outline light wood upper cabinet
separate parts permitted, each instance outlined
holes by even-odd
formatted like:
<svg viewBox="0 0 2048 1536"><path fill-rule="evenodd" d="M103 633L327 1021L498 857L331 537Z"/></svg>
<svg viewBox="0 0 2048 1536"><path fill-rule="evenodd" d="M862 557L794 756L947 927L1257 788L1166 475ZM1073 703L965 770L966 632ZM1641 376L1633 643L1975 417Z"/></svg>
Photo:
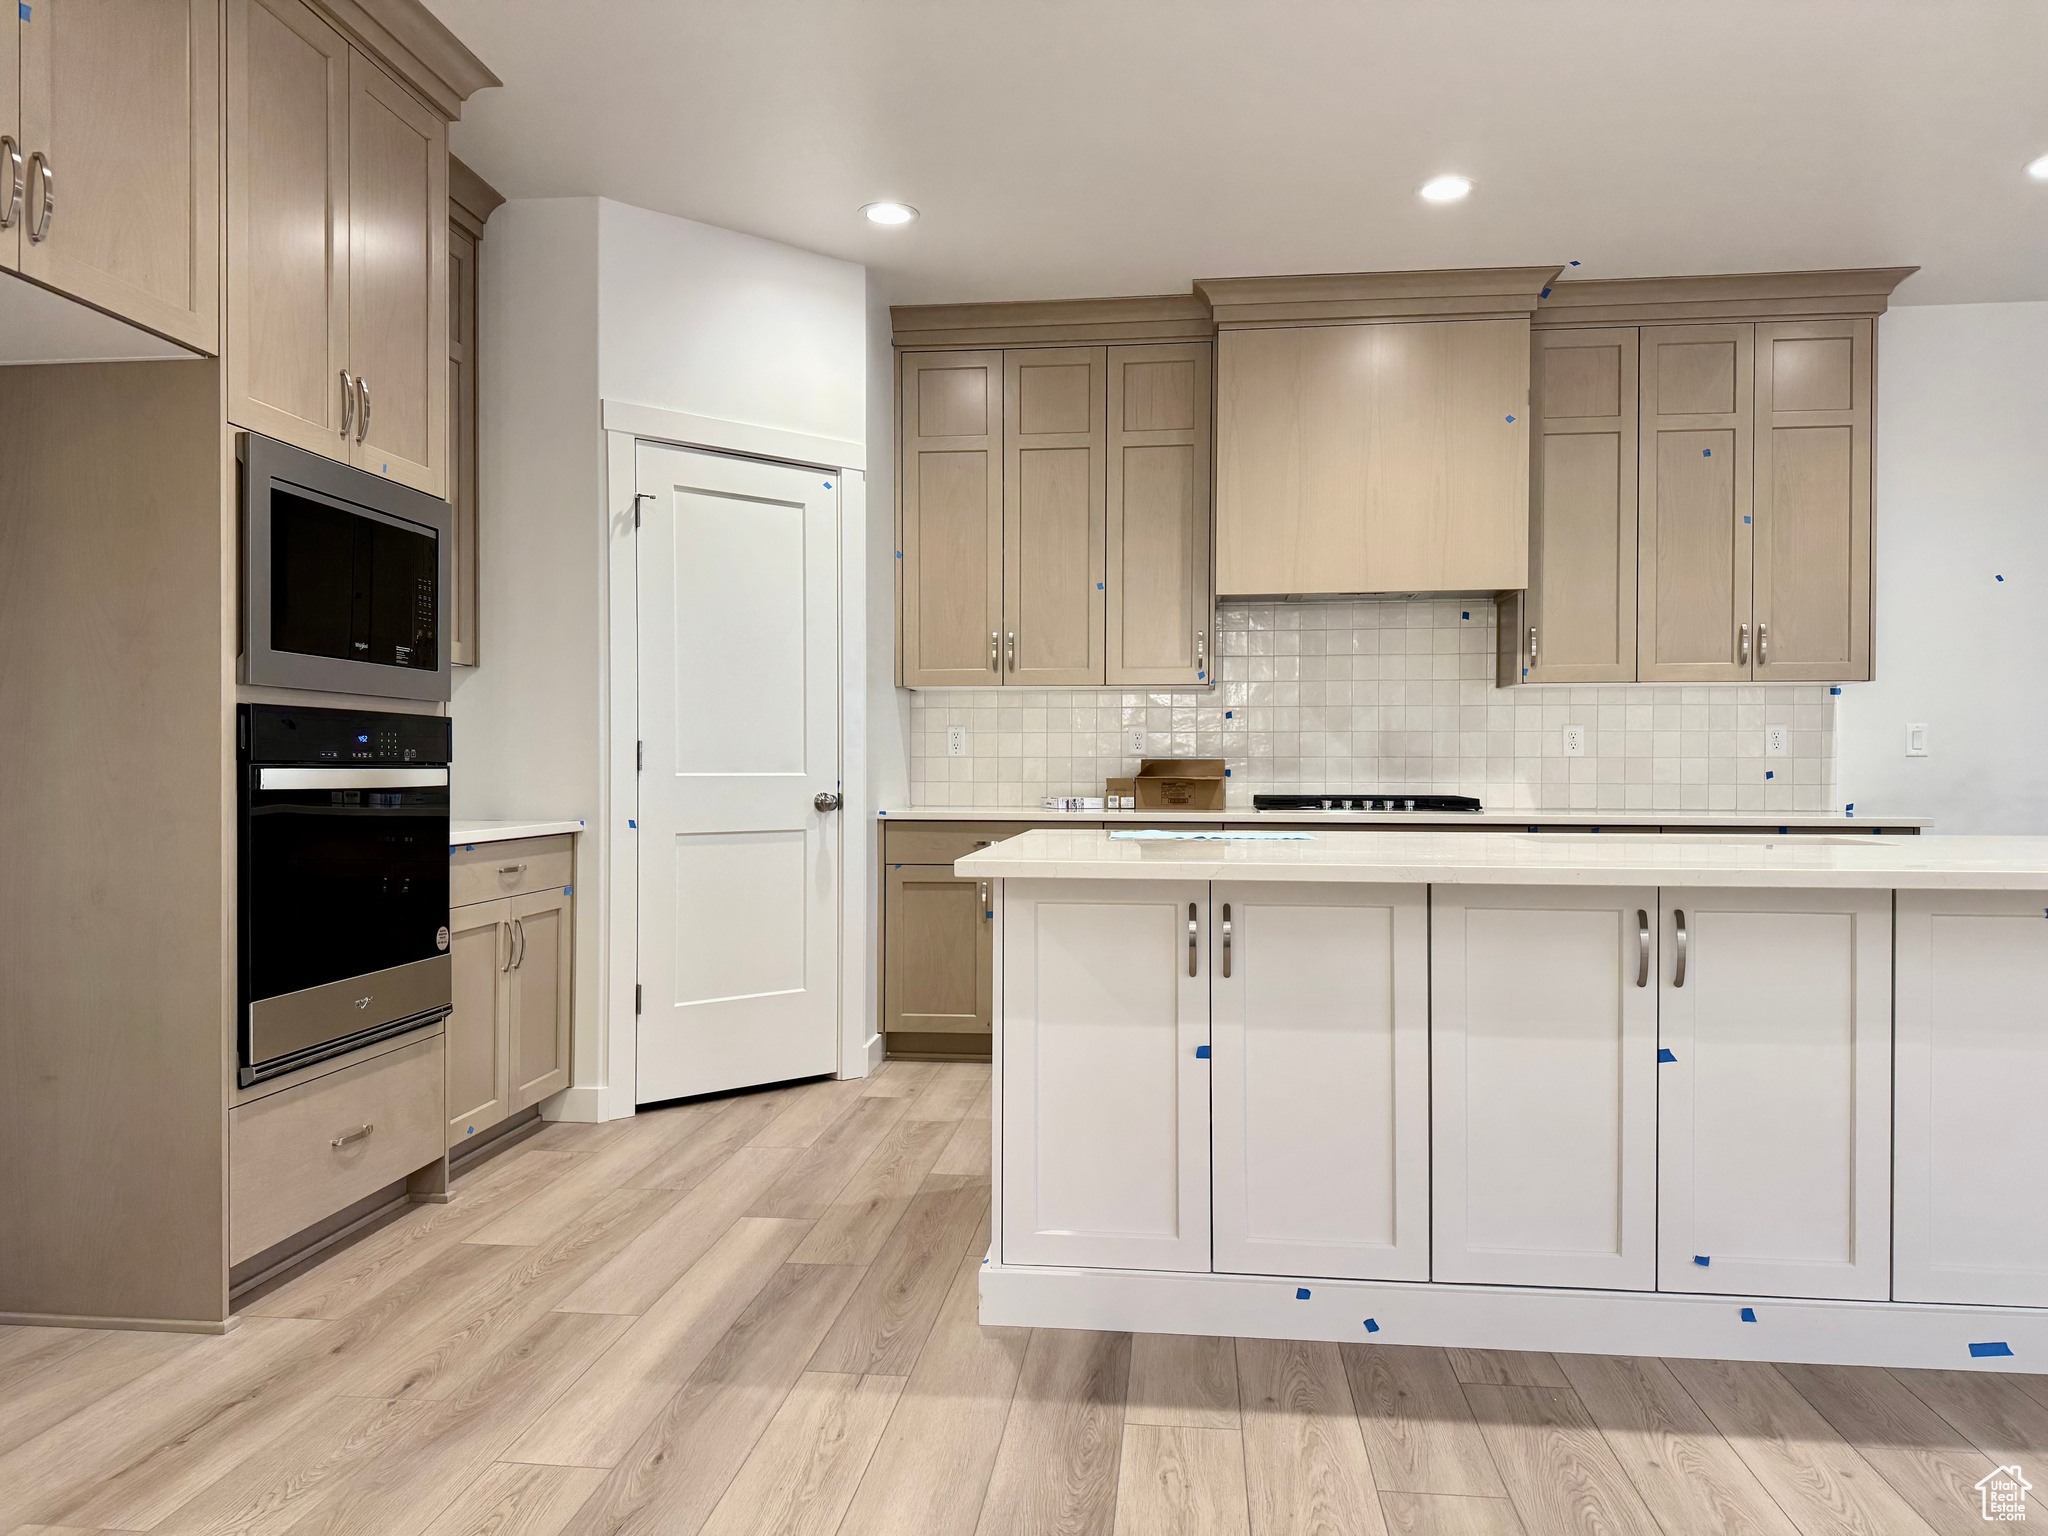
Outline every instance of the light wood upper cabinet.
<svg viewBox="0 0 2048 1536"><path fill-rule="evenodd" d="M1872 348L1873 324L1868 318L1822 322L1759 324L1755 330L1754 607L1754 675L1758 681L1858 680L1870 677Z"/></svg>
<svg viewBox="0 0 2048 1536"><path fill-rule="evenodd" d="M218 352L220 17L216 0L36 0L19 21L19 140L28 176L15 253L23 276L205 353Z"/></svg>
<svg viewBox="0 0 2048 1536"><path fill-rule="evenodd" d="M348 371L348 109L350 50L344 39L298 0L229 0L227 11L228 213L227 359L230 419L237 424L331 458L345 458L343 374Z"/></svg>
<svg viewBox="0 0 2048 1536"><path fill-rule="evenodd" d="M1224 331L1217 344L1217 586L1232 594L1388 592L1522 588L1527 580L1529 326L1526 318L1288 326Z"/></svg>
<svg viewBox="0 0 2048 1536"><path fill-rule="evenodd" d="M1532 408L1535 454L1529 583L1525 608L1515 623L1502 613L1519 656L1520 680L1532 683L1630 681L1636 678L1637 615L1637 330L1630 328L1538 332L1534 338Z"/></svg>
<svg viewBox="0 0 2048 1536"><path fill-rule="evenodd" d="M996 352L904 354L900 371L900 497L899 655L904 686L993 686L1000 682L1003 585L1002 353Z"/></svg>
<svg viewBox="0 0 2048 1536"><path fill-rule="evenodd" d="M1107 539L1104 680L1107 684L1209 684L1213 646L1210 509L1213 355L1207 342L1108 347L1107 454Z"/></svg>
<svg viewBox="0 0 2048 1536"><path fill-rule="evenodd" d="M436 496L446 493L448 444L448 229L446 124L359 51L350 60L349 137L349 352L359 383L359 418L351 462Z"/></svg>
<svg viewBox="0 0 2048 1536"><path fill-rule="evenodd" d="M1646 681L1740 681L1750 677L1754 637L1751 608L1752 494L1754 424L1753 327L1746 324L1643 327L1640 348L1640 495L1639 679Z"/></svg>
<svg viewBox="0 0 2048 1536"><path fill-rule="evenodd" d="M1106 359L1102 346L1011 351L1004 353L1003 559L1004 683L1025 686L1068 686L1101 683L1104 610Z"/></svg>

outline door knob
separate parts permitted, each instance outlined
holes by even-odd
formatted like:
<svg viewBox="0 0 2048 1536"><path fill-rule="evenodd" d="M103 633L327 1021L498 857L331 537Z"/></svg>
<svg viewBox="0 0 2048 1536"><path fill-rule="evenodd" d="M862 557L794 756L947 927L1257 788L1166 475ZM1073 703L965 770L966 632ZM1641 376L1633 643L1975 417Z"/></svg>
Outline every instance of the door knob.
<svg viewBox="0 0 2048 1536"><path fill-rule="evenodd" d="M815 809L820 812L828 812L838 810L841 805L841 796L835 792L821 792L814 796L813 804Z"/></svg>

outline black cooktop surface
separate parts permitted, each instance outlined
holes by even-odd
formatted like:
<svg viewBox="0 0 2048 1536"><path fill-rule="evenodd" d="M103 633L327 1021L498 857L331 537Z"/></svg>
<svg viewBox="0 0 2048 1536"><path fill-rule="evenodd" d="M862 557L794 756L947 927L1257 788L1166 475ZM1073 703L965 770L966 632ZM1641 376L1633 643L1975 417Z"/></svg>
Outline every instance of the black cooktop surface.
<svg viewBox="0 0 2048 1536"><path fill-rule="evenodd" d="M1302 793L1300 794L1254 794L1253 805L1257 811L1318 811L1335 810L1434 813L1478 813L1484 808L1479 800L1470 796L1376 791Z"/></svg>

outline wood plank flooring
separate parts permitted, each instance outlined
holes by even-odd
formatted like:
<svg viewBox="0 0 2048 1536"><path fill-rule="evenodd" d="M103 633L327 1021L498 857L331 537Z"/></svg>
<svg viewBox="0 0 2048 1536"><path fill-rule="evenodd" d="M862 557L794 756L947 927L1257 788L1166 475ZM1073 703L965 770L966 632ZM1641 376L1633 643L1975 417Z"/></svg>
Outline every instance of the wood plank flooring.
<svg viewBox="0 0 2048 1536"><path fill-rule="evenodd" d="M223 1338L0 1327L0 1536L1066 1536L1695 1536L1910 1536L1983 1529L1971 1484L1997 1464L2048 1470L2048 1377L984 1328L977 1320L979 1262L989 1240L989 1068L903 1062L863 1082L820 1082L662 1110L596 1127L559 1123L461 1177L453 1203L413 1207L244 1302L240 1328Z"/></svg>

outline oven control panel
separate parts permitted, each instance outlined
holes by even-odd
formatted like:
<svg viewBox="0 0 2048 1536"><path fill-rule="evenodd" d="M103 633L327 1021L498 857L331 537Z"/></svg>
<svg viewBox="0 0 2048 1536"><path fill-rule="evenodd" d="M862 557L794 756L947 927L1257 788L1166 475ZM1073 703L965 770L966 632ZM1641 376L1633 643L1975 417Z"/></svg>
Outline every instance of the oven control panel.
<svg viewBox="0 0 2048 1536"><path fill-rule="evenodd" d="M243 761L276 764L445 765L452 761L452 723L446 717L352 710L247 704L239 706L239 749Z"/></svg>

